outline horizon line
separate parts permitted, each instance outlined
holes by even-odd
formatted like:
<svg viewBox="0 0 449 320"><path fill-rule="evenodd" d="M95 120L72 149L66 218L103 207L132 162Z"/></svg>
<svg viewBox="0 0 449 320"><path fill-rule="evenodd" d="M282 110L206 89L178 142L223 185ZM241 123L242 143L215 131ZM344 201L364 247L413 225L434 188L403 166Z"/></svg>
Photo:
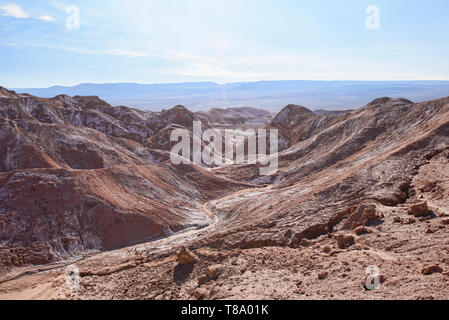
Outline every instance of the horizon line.
<svg viewBox="0 0 449 320"><path fill-rule="evenodd" d="M366 83L371 82L388 82L392 83L397 82L397 83L404 82L449 82L449 80L441 80L437 79L429 80L430 79L424 80L310 80L296 79L294 80L266 80L244 81L226 82L222 83L214 81L192 81L170 82L149 82L151 83L137 82L83 82L71 85L53 85L41 87L26 86L20 87L15 87L3 86L9 90L24 89L47 89L61 87L72 88L83 85L114 85L118 84L139 85L171 85L194 84L213 84L221 86L237 84L259 83L266 82L362 82Z"/></svg>

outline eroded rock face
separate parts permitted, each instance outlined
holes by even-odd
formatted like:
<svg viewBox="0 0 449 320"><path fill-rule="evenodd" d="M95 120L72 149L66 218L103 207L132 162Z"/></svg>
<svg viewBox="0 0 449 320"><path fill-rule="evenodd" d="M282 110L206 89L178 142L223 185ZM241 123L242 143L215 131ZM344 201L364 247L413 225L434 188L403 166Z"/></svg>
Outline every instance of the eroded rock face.
<svg viewBox="0 0 449 320"><path fill-rule="evenodd" d="M103 171L69 171L62 169L44 169L28 171L18 171L8 174L0 174L2 185L0 189L0 223L2 227L0 231L0 241L12 247L28 248L37 245L41 248L46 248L43 256L50 256L55 259L62 258L67 254L80 254L87 250L108 250L125 246L144 240L169 235L188 226L200 226L209 224L209 218L201 209L200 202L204 199L199 190L189 184L171 170L153 166L124 166L107 169ZM205 176L205 183L210 180ZM196 185L201 186L201 179Z"/></svg>
<svg viewBox="0 0 449 320"><path fill-rule="evenodd" d="M380 221L382 219L382 215L378 213L374 204L369 205L362 205L358 207L351 208L351 212L349 217L344 221L342 228L347 229L353 230L359 227L363 227L368 225L376 221Z"/></svg>

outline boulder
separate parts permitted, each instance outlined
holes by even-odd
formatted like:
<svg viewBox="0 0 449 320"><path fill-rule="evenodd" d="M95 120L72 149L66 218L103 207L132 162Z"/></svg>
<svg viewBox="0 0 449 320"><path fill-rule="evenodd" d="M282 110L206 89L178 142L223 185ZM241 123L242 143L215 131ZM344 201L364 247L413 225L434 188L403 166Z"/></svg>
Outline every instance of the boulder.
<svg viewBox="0 0 449 320"><path fill-rule="evenodd" d="M184 265L192 263L194 263L198 260L196 256L188 249L186 247L182 247L178 253L177 256L177 261L180 265Z"/></svg>
<svg viewBox="0 0 449 320"><path fill-rule="evenodd" d="M367 234L371 232L370 230L363 226L358 226L360 227L357 227L354 231L356 235L360 235Z"/></svg>
<svg viewBox="0 0 449 320"><path fill-rule="evenodd" d="M330 246L327 246L323 247L323 252L326 253L330 253L331 251L331 247Z"/></svg>
<svg viewBox="0 0 449 320"><path fill-rule="evenodd" d="M207 282L208 278L207 275L203 275L199 276L197 280L198 284L198 286L200 286L206 282Z"/></svg>
<svg viewBox="0 0 449 320"><path fill-rule="evenodd" d="M336 237L337 245L340 249L345 249L351 246L355 243L355 239L354 236L346 234L341 234Z"/></svg>
<svg viewBox="0 0 449 320"><path fill-rule="evenodd" d="M328 277L328 272L324 271L319 273L318 272L317 278L320 280L322 280Z"/></svg>
<svg viewBox="0 0 449 320"><path fill-rule="evenodd" d="M194 290L193 295L197 300L201 300L203 299L208 295L208 291L204 289L200 288L198 288Z"/></svg>
<svg viewBox="0 0 449 320"><path fill-rule="evenodd" d="M434 226L430 226L426 229L425 233L428 234L432 234L438 231L439 229L438 227Z"/></svg>
<svg viewBox="0 0 449 320"><path fill-rule="evenodd" d="M442 273L443 271L443 270L440 266L436 265L428 265L423 268L421 272L424 275L430 275L434 273Z"/></svg>
<svg viewBox="0 0 449 320"><path fill-rule="evenodd" d="M423 217L428 215L431 213L426 202L420 202L409 207L408 212L409 215L413 215L415 217Z"/></svg>
<svg viewBox="0 0 449 320"><path fill-rule="evenodd" d="M350 215L343 224L342 230L346 230L350 229L353 230L360 226L366 226L375 221L383 218L382 214L377 212L376 206L372 204L362 205L358 207L354 207L350 209Z"/></svg>
<svg viewBox="0 0 449 320"><path fill-rule="evenodd" d="M215 265L213 265L206 268L205 272L208 277L212 279L217 279L219 275L220 275L223 270L223 265L219 264Z"/></svg>
<svg viewBox="0 0 449 320"><path fill-rule="evenodd" d="M311 246L313 243L313 242L305 238L303 238L302 240L301 238L300 245L300 246L305 247Z"/></svg>

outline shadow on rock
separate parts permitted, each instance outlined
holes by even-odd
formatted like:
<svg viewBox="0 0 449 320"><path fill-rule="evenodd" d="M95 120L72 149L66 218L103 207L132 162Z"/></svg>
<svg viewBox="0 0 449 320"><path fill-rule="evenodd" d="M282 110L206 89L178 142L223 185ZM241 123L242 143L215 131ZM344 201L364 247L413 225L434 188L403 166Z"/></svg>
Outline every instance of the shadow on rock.
<svg viewBox="0 0 449 320"><path fill-rule="evenodd" d="M180 285L184 283L192 272L194 268L194 263L188 263L190 264L178 265L176 266L174 270L174 282L178 285Z"/></svg>

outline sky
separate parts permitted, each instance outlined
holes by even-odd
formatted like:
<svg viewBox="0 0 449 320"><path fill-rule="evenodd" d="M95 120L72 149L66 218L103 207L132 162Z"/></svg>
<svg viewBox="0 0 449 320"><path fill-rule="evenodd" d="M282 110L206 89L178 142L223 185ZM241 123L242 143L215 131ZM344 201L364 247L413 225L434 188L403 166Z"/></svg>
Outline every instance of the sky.
<svg viewBox="0 0 449 320"><path fill-rule="evenodd" d="M0 86L15 88L46 87L56 85L75 85L81 83L108 83L123 82L156 83L211 81L221 83L268 80L449 80L449 1L445 0L264 0L86 0L64 2L47 0L0 0Z"/></svg>

